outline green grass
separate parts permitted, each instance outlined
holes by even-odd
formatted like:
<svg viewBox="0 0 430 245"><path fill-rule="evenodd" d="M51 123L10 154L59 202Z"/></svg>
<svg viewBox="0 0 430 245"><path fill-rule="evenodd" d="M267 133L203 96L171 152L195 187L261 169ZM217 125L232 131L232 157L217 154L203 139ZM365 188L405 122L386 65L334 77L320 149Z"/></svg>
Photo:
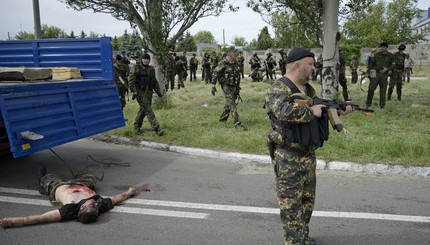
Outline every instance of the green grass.
<svg viewBox="0 0 430 245"><path fill-rule="evenodd" d="M215 97L210 94L210 85L206 85L202 82L185 82L186 89L169 91L166 98L162 100L155 98L153 108L157 118L162 128L165 132L165 136L159 137L151 130L146 118L143 127L145 131L143 136L135 135L133 129L134 118L138 109L137 101L129 101L124 111L124 115L128 120L126 127L107 132L111 134L122 135L136 139L176 145L252 154L267 154L265 136L269 130L270 123L263 105L266 92L272 81L265 81L261 83L254 83L247 78L242 82L241 96L244 100L238 104L238 111L242 122L246 129L235 129L231 118L225 123L218 122L224 103L223 91L218 87L218 92ZM378 109L379 93L379 88L375 93L373 104L376 112L371 116L366 116L358 111L341 118L346 130L340 133L334 130L330 130L330 139L317 152L317 157L324 160L351 161L361 163L386 163L394 165L415 166L430 166L430 101L427 97L430 93L430 81L428 76L426 80L414 80L403 86L403 101L392 100L387 102L386 108L382 110ZM366 94L360 90L359 85L347 83L354 104L364 105ZM414 75L427 76L429 67L424 67L420 70L415 69ZM314 82L310 82L316 90L320 92L320 86ZM395 91L392 98L397 98Z"/></svg>

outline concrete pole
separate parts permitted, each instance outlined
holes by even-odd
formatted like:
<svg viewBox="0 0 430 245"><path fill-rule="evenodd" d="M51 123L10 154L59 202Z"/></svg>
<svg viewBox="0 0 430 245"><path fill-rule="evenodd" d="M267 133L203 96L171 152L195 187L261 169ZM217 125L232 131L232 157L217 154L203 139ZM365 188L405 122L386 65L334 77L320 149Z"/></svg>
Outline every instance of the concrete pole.
<svg viewBox="0 0 430 245"><path fill-rule="evenodd" d="M337 99L337 95L339 82L338 75L338 64L339 58L338 47L339 43L336 39L336 35L338 32L338 24L339 4L339 0L331 0L329 1L324 1L323 10L323 28L324 32L323 39L323 68L322 72L323 76L322 83L322 92L321 96L325 99Z"/></svg>
<svg viewBox="0 0 430 245"><path fill-rule="evenodd" d="M39 0L33 0L33 8L34 22L34 26L35 34L34 32L35 39L40 39L41 37L41 28L40 15L39 4Z"/></svg>

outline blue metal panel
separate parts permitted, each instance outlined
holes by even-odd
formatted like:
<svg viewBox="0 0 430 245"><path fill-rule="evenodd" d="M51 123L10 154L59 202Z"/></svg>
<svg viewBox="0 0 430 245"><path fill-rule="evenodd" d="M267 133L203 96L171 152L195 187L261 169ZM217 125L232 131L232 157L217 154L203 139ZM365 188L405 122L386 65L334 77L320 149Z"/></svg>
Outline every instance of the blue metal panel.
<svg viewBox="0 0 430 245"><path fill-rule="evenodd" d="M58 82L23 84L12 86L0 86L0 106L12 151L14 157L20 157L35 152L120 127L126 124L123 116L116 86L114 81L90 79L70 82ZM33 132L45 138L38 140L30 140L22 137L21 133L27 131Z"/></svg>
<svg viewBox="0 0 430 245"><path fill-rule="evenodd" d="M100 38L66 39L49 39L31 40L9 41L0 41L0 66L5 67L74 67L80 69L83 78L98 78L113 79L112 52L110 42L110 37L104 37Z"/></svg>
<svg viewBox="0 0 430 245"><path fill-rule="evenodd" d="M5 127L9 138L10 150L15 157L19 157L123 126L125 122L123 115L116 85L113 80L113 68L110 38L95 38L93 39L54 39L11 41L0 41L0 66L9 67L74 67L79 68L84 79L52 82L40 81L36 83L0 83L0 127ZM37 139L21 135L24 132L30 132L37 136L44 136Z"/></svg>

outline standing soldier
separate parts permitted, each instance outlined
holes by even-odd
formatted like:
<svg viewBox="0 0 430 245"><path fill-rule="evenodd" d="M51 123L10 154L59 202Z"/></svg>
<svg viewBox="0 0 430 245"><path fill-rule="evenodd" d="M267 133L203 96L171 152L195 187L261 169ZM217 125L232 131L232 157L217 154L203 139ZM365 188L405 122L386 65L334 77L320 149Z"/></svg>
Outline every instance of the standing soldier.
<svg viewBox="0 0 430 245"><path fill-rule="evenodd" d="M315 204L316 180L316 149L322 146L324 141L328 140L328 115L323 111L324 105L312 105L297 103L296 101L315 96L315 90L308 82L314 68L314 54L303 48L293 48L288 54L286 74L272 84L268 91L265 104L271 123L271 130L268 136L270 157L271 157L276 180L276 194L279 207L281 220L283 224L285 240L285 245L298 244L302 245L317 244L309 238L309 224ZM337 110L338 114L344 115L352 112L352 108L348 105L345 110Z"/></svg>
<svg viewBox="0 0 430 245"><path fill-rule="evenodd" d="M261 67L261 61L257 54L257 53L254 52L253 55L249 61L249 62L251 69L251 74L249 75L253 80L254 81L261 81L263 79L262 75L259 70ZM260 79L261 77L261 80Z"/></svg>
<svg viewBox="0 0 430 245"><path fill-rule="evenodd" d="M403 80L404 82L406 77L406 82L409 83L410 81L410 75L413 74L413 70L412 69L414 65L414 62L412 58L411 59L409 54L406 54L405 65L405 70L403 76Z"/></svg>
<svg viewBox="0 0 430 245"><path fill-rule="evenodd" d="M278 61L279 67L281 72L281 76L283 76L285 74L286 70L286 64L287 54L286 54L284 49L280 49L278 52L281 56L279 60Z"/></svg>
<svg viewBox="0 0 430 245"><path fill-rule="evenodd" d="M188 61L186 57L186 53L184 50L181 57L180 57L183 63L185 72L184 73L183 81L186 81L186 79L188 75L187 71L188 69Z"/></svg>
<svg viewBox="0 0 430 245"><path fill-rule="evenodd" d="M177 85L178 91L181 87L184 88L185 88L184 83L184 78L186 77L185 72L186 74L186 65L183 60L180 56L176 56L175 60L176 72L176 73L178 77L178 87Z"/></svg>
<svg viewBox="0 0 430 245"><path fill-rule="evenodd" d="M236 101L240 96L240 68L237 62L235 51L232 48L228 53L227 58L219 63L215 69L213 73L214 76L212 82L213 86L211 92L213 96L217 91L215 86L218 81L225 95L226 102L225 103L224 109L219 119L220 122L226 122L230 114L231 114L234 120L234 124L236 128L244 128L241 124L237 110L237 106Z"/></svg>
<svg viewBox="0 0 430 245"><path fill-rule="evenodd" d="M275 79L276 79L276 76L274 68L275 68L276 64L276 62L271 52L267 53L267 56L265 60L266 66L266 79L267 79L271 78L269 79L273 80L273 74Z"/></svg>
<svg viewBox="0 0 430 245"><path fill-rule="evenodd" d="M173 92L175 83L176 68L176 64L175 57L176 56L175 52L170 51L169 54L166 64L166 76L167 80L165 86L167 92L169 89L169 85L170 83L170 88Z"/></svg>
<svg viewBox="0 0 430 245"><path fill-rule="evenodd" d="M212 65L212 61L210 55L207 53L205 53L203 58L202 65L204 77L205 84L209 84L212 80L212 68L211 70Z"/></svg>
<svg viewBox="0 0 430 245"><path fill-rule="evenodd" d="M358 66L357 62L356 57L357 56L353 55L350 63L351 74L352 78L351 79L351 83L353 84L357 83L358 79L358 75L357 70Z"/></svg>
<svg viewBox="0 0 430 245"><path fill-rule="evenodd" d="M386 101L387 85L387 81L389 74L393 67L394 57L392 53L388 52L387 47L388 49L388 43L384 42L380 44L380 51L375 54L371 60L369 65L370 75L370 82L366 102L366 106L369 107L371 106L375 90L379 85L380 99L380 103L379 105L382 110L385 106Z"/></svg>
<svg viewBox="0 0 430 245"><path fill-rule="evenodd" d="M195 52L192 56L192 59L191 57L189 61L190 77L190 81L194 80L193 79L193 77L195 81L196 79L196 71L198 68L198 64L199 62L196 57L196 56Z"/></svg>
<svg viewBox="0 0 430 245"><path fill-rule="evenodd" d="M349 101L350 99L348 93L347 83L346 74L346 62L343 53L342 49L339 48L339 74L339 84L341 85L342 89L342 93L345 101Z"/></svg>
<svg viewBox="0 0 430 245"><path fill-rule="evenodd" d="M122 107L122 109L125 107L126 103L126 95L128 88L127 71L128 66L127 65L123 63L123 59L121 55L117 55L115 59L115 62L113 66L114 70L114 80L118 88L119 95Z"/></svg>
<svg viewBox="0 0 430 245"><path fill-rule="evenodd" d="M244 62L245 60L242 54L242 51L239 51L238 54L237 61L239 65L241 74L241 77L244 78Z"/></svg>
<svg viewBox="0 0 430 245"><path fill-rule="evenodd" d="M154 67L149 65L150 61L150 54L144 53L141 57L141 61L139 62L131 69L129 77L130 89L133 95L132 100L137 99L140 107L135 120L134 125L135 132L138 134L143 134L143 131L141 129L143 122L145 116L147 116L152 128L158 136L162 136L164 132L160 128L160 126L151 107L152 105L152 100L153 92L156 92L159 97L162 97L162 94L159 85L158 81L156 80Z"/></svg>
<svg viewBox="0 0 430 245"><path fill-rule="evenodd" d="M320 53L316 61L315 66L315 72L314 72L312 80L315 81L317 78L319 74L320 76L320 84L322 80L322 79L323 59L322 54L323 53Z"/></svg>
<svg viewBox="0 0 430 245"><path fill-rule="evenodd" d="M214 50L211 54L211 72L213 73L218 64L220 60L215 51ZM212 75L213 77L213 74Z"/></svg>
<svg viewBox="0 0 430 245"><path fill-rule="evenodd" d="M398 48L399 51L394 53L394 64L395 62L393 69L391 73L390 81L389 85L388 92L387 100L391 100L391 96L393 92L394 86L396 86L397 97L399 101L401 101L402 87L402 83L403 83L402 79L404 71L405 62L406 56L407 55L402 52L404 51L406 47L404 44L400 44Z"/></svg>

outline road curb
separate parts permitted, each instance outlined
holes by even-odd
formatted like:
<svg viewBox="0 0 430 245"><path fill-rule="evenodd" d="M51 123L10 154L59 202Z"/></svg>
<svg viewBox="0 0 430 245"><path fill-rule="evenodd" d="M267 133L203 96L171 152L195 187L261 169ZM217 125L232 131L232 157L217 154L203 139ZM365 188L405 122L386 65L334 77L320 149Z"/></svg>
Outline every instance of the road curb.
<svg viewBox="0 0 430 245"><path fill-rule="evenodd" d="M430 176L430 167L405 167L398 165L374 164L376 163L361 164L350 162L346 162L334 161L328 162L324 160L317 159L317 169L320 170L345 171L370 173L375 174L394 174L410 176L425 177ZM271 158L267 155L263 155L245 154L230 152L215 151L197 148L186 147L164 144L145 141L141 141L139 144L140 147L145 147L160 150L173 152L190 155L233 161L249 162L261 164L271 164Z"/></svg>

